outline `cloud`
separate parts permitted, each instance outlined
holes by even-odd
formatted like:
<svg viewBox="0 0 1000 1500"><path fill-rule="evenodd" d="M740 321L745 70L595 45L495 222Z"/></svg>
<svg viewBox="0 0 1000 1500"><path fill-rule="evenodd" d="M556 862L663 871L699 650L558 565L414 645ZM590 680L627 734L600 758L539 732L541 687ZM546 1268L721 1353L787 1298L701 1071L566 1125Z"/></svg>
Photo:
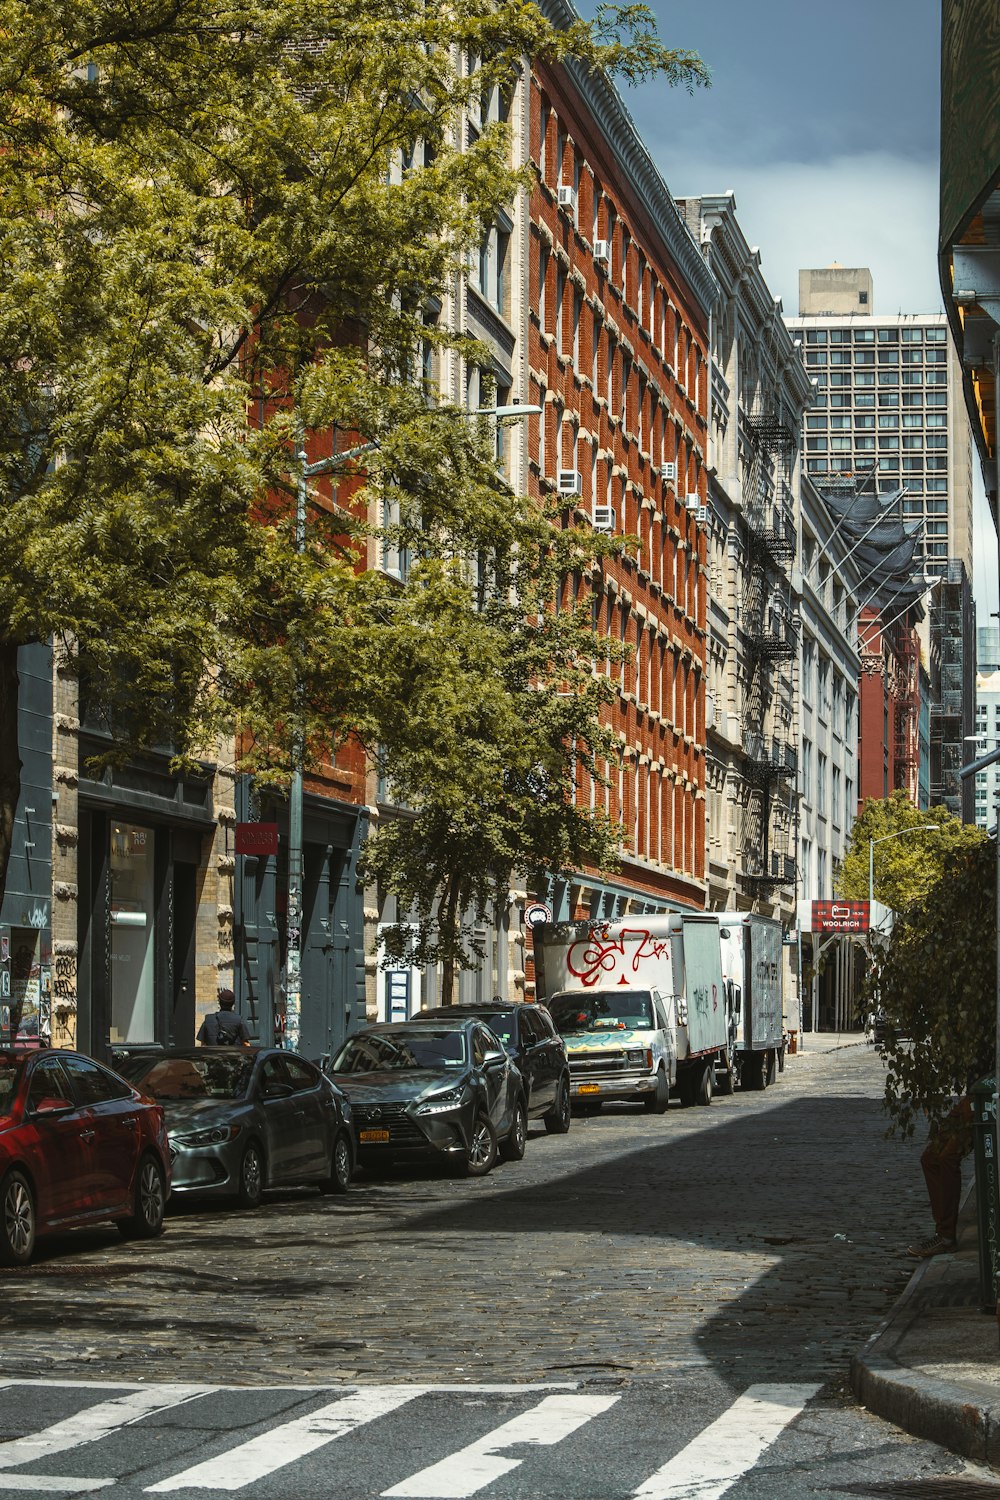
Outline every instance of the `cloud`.
<svg viewBox="0 0 1000 1500"><path fill-rule="evenodd" d="M671 191L680 196L735 190L738 218L749 243L760 248L763 274L774 296L781 296L786 315L798 313L798 269L840 263L846 266L868 266L874 278L874 313L942 311L936 259L938 214L938 162L916 162L878 151L809 163L776 161L756 167L733 167L720 159L685 159L674 171L666 172L661 153L660 162Z"/></svg>

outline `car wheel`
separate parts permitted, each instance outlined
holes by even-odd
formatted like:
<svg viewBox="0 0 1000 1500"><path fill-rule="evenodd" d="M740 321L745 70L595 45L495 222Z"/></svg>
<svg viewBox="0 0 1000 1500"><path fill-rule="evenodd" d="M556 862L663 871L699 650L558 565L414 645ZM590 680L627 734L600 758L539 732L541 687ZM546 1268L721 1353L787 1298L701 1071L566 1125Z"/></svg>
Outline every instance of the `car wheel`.
<svg viewBox="0 0 1000 1500"><path fill-rule="evenodd" d="M553 1109L544 1116L544 1124L547 1132L558 1134L567 1133L570 1128L572 1116L569 1083L565 1076L560 1083Z"/></svg>
<svg viewBox="0 0 1000 1500"><path fill-rule="evenodd" d="M339 1194L346 1193L350 1186L353 1168L352 1154L350 1141L345 1131L340 1131L335 1139L331 1156L331 1169L330 1176L319 1183L320 1191L325 1194Z"/></svg>
<svg viewBox="0 0 1000 1500"><path fill-rule="evenodd" d="M7 1174L0 1189L0 1263L8 1265L25 1265L31 1260L36 1237L36 1213L33 1193L27 1180L20 1171L14 1170Z"/></svg>
<svg viewBox="0 0 1000 1500"><path fill-rule="evenodd" d="M500 1148L500 1155L504 1161L520 1161L524 1156L527 1138L527 1120L525 1108L523 1101L519 1100L515 1103L510 1132Z"/></svg>
<svg viewBox="0 0 1000 1500"><path fill-rule="evenodd" d="M116 1221L123 1238L154 1238L162 1232L166 1205L166 1188L163 1168L153 1155L147 1154L140 1160L135 1187L134 1212L129 1217Z"/></svg>
<svg viewBox="0 0 1000 1500"><path fill-rule="evenodd" d="M481 1114L475 1118L468 1151L464 1164L465 1176L480 1177L487 1175L495 1164L497 1157L497 1138L493 1125L485 1115Z"/></svg>
<svg viewBox="0 0 1000 1500"><path fill-rule="evenodd" d="M252 1209L259 1207L264 1189L265 1173L265 1164L262 1150L256 1142L252 1142L246 1147L240 1164L238 1186L238 1201L241 1207Z"/></svg>
<svg viewBox="0 0 1000 1500"><path fill-rule="evenodd" d="M647 1112L659 1114L665 1113L669 1105L669 1086L664 1070L658 1070L655 1092L644 1097L643 1103Z"/></svg>

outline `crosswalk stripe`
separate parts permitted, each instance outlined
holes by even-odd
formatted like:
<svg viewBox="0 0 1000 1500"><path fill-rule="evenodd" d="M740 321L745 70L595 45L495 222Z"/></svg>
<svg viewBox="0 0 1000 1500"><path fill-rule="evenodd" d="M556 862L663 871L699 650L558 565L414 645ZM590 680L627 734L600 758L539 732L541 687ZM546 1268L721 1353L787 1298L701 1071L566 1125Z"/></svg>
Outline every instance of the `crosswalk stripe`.
<svg viewBox="0 0 1000 1500"><path fill-rule="evenodd" d="M821 1387L813 1384L761 1384L749 1387L719 1418L701 1431L698 1436L634 1491L633 1500L717 1500L750 1469Z"/></svg>
<svg viewBox="0 0 1000 1500"><path fill-rule="evenodd" d="M237 1490L264 1477L363 1425L387 1414L425 1393L426 1386L372 1386L355 1391L307 1415L280 1425L238 1446L146 1488L145 1493L163 1493L188 1488L215 1490Z"/></svg>
<svg viewBox="0 0 1000 1500"><path fill-rule="evenodd" d="M182 1404L209 1393L211 1386L178 1384L174 1385L152 1385L134 1390L123 1396L89 1407L42 1430L0 1445L0 1469L6 1470L99 1440L148 1415Z"/></svg>
<svg viewBox="0 0 1000 1500"><path fill-rule="evenodd" d="M410 1500L462 1500L518 1467L524 1460L500 1456L502 1450L518 1445L546 1446L556 1444L593 1418L616 1404L620 1396L562 1394L547 1397L534 1407L513 1418L482 1438L383 1492L383 1497L405 1497Z"/></svg>
<svg viewBox="0 0 1000 1500"><path fill-rule="evenodd" d="M15 1491L20 1494L35 1492L58 1493L64 1495L75 1495L112 1486L116 1481L112 1478L77 1478L65 1476L28 1475L18 1474L0 1474L0 1491Z"/></svg>

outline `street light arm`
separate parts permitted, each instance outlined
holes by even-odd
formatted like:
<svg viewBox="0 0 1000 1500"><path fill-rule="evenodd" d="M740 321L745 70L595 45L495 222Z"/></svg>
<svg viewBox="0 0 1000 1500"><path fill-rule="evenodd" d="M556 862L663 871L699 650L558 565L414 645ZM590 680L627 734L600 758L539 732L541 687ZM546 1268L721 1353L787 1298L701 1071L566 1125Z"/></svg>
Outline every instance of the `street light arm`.
<svg viewBox="0 0 1000 1500"><path fill-rule="evenodd" d="M902 829L874 838L869 838L869 924L871 920L871 907L874 902L874 846L888 840L925 831L939 831L939 824L927 824Z"/></svg>

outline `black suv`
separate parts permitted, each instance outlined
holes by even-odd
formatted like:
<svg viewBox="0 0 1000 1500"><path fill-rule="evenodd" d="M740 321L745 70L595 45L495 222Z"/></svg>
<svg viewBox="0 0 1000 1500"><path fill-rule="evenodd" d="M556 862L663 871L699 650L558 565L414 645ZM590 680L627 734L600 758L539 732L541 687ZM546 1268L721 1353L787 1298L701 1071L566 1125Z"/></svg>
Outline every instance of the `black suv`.
<svg viewBox="0 0 1000 1500"><path fill-rule="evenodd" d="M535 1003L496 999L490 1002L440 1007L420 1012L421 1017L474 1017L484 1021L509 1051L524 1079L529 1117L543 1119L547 1132L564 1133L569 1130L571 1120L569 1068L565 1043L557 1031L546 1006Z"/></svg>

